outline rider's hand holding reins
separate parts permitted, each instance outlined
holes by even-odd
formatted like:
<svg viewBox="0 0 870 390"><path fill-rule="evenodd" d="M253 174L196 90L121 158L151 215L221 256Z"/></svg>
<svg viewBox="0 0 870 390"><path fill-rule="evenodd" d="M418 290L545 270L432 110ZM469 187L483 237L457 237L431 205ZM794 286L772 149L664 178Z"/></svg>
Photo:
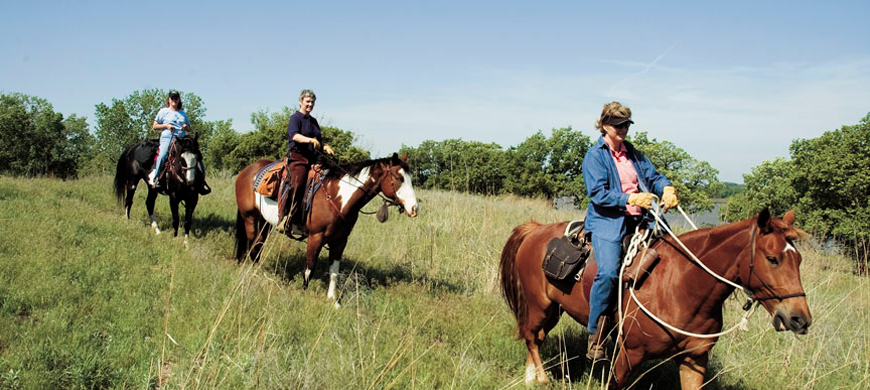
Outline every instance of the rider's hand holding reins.
<svg viewBox="0 0 870 390"><path fill-rule="evenodd" d="M310 143L314 148L315 149L320 149L320 142L315 138L310 138L309 144Z"/></svg>
<svg viewBox="0 0 870 390"><path fill-rule="evenodd" d="M663 190L662 200L664 204L663 213L670 209L676 207L680 204L679 200L676 194L676 188L672 186L665 186Z"/></svg>
<svg viewBox="0 0 870 390"><path fill-rule="evenodd" d="M326 154L330 155L334 155L334 151L331 147L330 145L324 144L323 146L323 150Z"/></svg>
<svg viewBox="0 0 870 390"><path fill-rule="evenodd" d="M638 206L647 209L651 209L652 207L653 194L651 193L641 192L643 193L633 193L629 195L628 202L629 205Z"/></svg>

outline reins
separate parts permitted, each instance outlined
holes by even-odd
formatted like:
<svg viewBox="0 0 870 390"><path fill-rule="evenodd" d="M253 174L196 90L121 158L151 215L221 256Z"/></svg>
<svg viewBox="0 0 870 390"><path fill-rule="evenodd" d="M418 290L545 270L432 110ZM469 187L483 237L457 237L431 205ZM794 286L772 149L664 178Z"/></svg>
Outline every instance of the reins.
<svg viewBox="0 0 870 390"><path fill-rule="evenodd" d="M315 149L315 152L328 161L331 167L340 170L344 175L353 179L360 184L358 185L345 180L341 178L338 179L358 189L362 190L366 196L371 196L373 193L381 198L386 207L395 206L399 208L400 212L404 212L402 205L398 202L388 198L382 194L380 190L369 191L364 189L365 183L360 180L345 169L334 159L319 150ZM328 202L337 213L341 216L340 210L333 203L329 196L327 195ZM379 212L365 212L360 208L359 212L366 215L371 215ZM394 194L397 190L391 182L391 184ZM392 161L390 164L390 169L392 166ZM390 174L388 169L386 174Z"/></svg>
<svg viewBox="0 0 870 390"><path fill-rule="evenodd" d="M684 244L661 219L658 204L658 199L655 195L654 209L651 213L656 219L655 229L663 228L680 246L690 256L693 261L709 274L720 281L743 291L749 296L743 307L745 312L739 323L724 331L712 334L699 334L680 329L668 323L656 316L640 302L634 292L634 285L628 287L629 293L631 297L641 310L656 322L674 332L686 336L700 338L716 338L733 332L738 329L748 331L748 319L758 307L760 299L755 298L750 290L723 277L712 271L702 262ZM622 280L626 267L630 265L637 252L638 246L643 243L645 252L648 247L648 232L641 234L639 225L624 258L620 271L620 280ZM618 340L624 333L624 316L622 304L623 300L623 288L618 288L618 309L619 329ZM751 254L750 269L754 260L754 241L757 225L752 231L749 244ZM676 207L696 231L697 228L681 207ZM766 283L755 273L766 287Z"/></svg>

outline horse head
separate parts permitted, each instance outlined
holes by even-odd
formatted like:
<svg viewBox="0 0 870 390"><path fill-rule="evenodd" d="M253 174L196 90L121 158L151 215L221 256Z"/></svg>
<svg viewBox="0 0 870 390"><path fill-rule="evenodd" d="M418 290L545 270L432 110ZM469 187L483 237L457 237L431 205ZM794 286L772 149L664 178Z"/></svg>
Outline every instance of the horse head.
<svg viewBox="0 0 870 390"><path fill-rule="evenodd" d="M189 186L193 186L198 178L203 173L199 172L199 166L198 162L201 161L202 155L199 147L198 134L192 138L188 136L177 138L169 152L169 157L172 162L171 169L172 173L177 176L178 180Z"/></svg>
<svg viewBox="0 0 870 390"><path fill-rule="evenodd" d="M740 278L744 286L751 291L753 296L773 317L773 326L778 331L789 330L797 334L806 334L812 321L800 276L801 255L794 245L793 240L809 237L807 233L793 225L795 220L794 210L789 211L780 219L771 216L769 211L766 207L757 217L750 236L750 256L740 263Z"/></svg>
<svg viewBox="0 0 870 390"><path fill-rule="evenodd" d="M405 154L400 158L395 152L391 158L380 163L380 170L382 174L378 180L379 190L388 198L399 205L409 217L417 217L417 201L414 189L413 190L412 179L408 172L410 167L406 164L407 154Z"/></svg>

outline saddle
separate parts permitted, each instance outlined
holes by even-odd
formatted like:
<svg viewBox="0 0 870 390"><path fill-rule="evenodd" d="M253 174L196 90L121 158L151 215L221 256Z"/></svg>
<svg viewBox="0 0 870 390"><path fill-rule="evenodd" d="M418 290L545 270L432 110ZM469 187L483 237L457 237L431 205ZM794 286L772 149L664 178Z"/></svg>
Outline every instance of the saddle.
<svg viewBox="0 0 870 390"><path fill-rule="evenodd" d="M289 174L282 160L278 160L267 165L260 169L253 179L253 187L255 191L271 199L277 200L280 185L282 185L284 176ZM303 211L306 213L310 210L314 195L322 185L323 180L330 170L322 169L317 163L309 171L302 203L304 207Z"/></svg>
<svg viewBox="0 0 870 390"><path fill-rule="evenodd" d="M591 234L586 234L583 220L568 222L563 236L550 240L542 263L542 267L547 277L555 281L563 281L572 276L575 281L581 281L587 264L596 262L595 255L591 245ZM637 254L626 267L621 282L631 284L637 290L660 259L656 251L653 247L659 237L653 237L647 249L639 249ZM633 235L627 235L622 239L623 252L626 251ZM590 278L583 283L588 291L591 286L592 278Z"/></svg>

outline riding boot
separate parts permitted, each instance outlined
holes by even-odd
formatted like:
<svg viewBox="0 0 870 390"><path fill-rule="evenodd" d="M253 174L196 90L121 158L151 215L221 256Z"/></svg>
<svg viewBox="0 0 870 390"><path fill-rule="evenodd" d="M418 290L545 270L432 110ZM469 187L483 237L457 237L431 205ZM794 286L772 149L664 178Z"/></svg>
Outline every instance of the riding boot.
<svg viewBox="0 0 870 390"><path fill-rule="evenodd" d="M276 226L276 229L278 232L283 234L285 232L290 219L287 210L287 201L289 193L289 184L282 181L279 186L278 197L278 222Z"/></svg>
<svg viewBox="0 0 870 390"><path fill-rule="evenodd" d="M204 179L203 179L200 186L198 186L197 191L198 191L200 195L206 195L210 193L212 191L210 187L205 181Z"/></svg>
<svg viewBox="0 0 870 390"><path fill-rule="evenodd" d="M600 315L598 322L598 329L593 333L589 334L588 339L587 358L595 362L603 360L607 360L605 345L608 333L610 332L609 316L605 315Z"/></svg>

